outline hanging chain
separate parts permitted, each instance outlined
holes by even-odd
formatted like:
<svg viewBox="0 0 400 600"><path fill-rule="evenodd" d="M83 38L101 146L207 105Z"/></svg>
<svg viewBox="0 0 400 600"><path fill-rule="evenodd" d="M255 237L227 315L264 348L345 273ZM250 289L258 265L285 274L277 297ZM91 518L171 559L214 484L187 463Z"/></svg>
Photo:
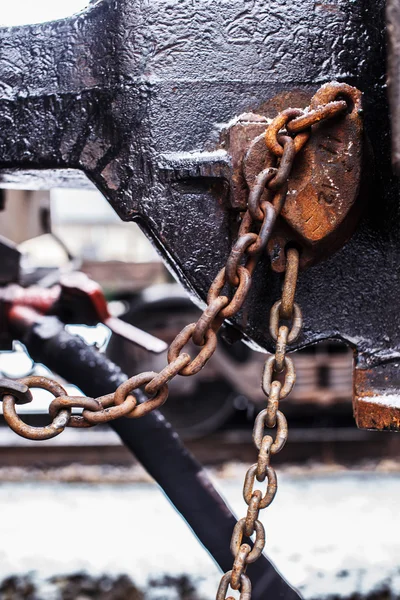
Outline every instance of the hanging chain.
<svg viewBox="0 0 400 600"><path fill-rule="evenodd" d="M270 333L276 344L276 352L265 362L262 380L262 388L267 398L267 407L256 416L253 432L253 441L258 451L258 460L248 470L245 476L243 491L243 497L248 507L246 517L239 520L234 529L231 541L231 550L234 557L233 568L222 577L217 594L217 600L225 600L228 586L235 590L240 590L240 600L249 600L251 596L251 582L245 573L247 565L258 559L262 553L265 545L265 529L259 518L259 512L270 505L274 499L277 489L277 477L274 469L270 464L270 458L282 450L287 440L288 430L286 418L279 408L279 402L288 396L294 385L296 376L293 361L286 355L287 345L297 340L302 328L302 316L300 308L294 301L299 264L299 251L295 248L288 248L287 253L286 270L281 299L275 303L270 312ZM266 480L266 490L263 495L262 491L254 488L255 480L262 483ZM253 546L243 541L244 537L250 538L255 534ZM275 438L265 432L265 428L276 429ZM289 326L281 322L291 323ZM234 600L230 597L226 600Z"/></svg>
<svg viewBox="0 0 400 600"><path fill-rule="evenodd" d="M287 442L288 428L285 416L279 409L279 403L289 395L293 388L296 378L294 363L286 354L288 346L296 341L302 330L303 320L301 308L294 302L299 268L299 251L294 247L286 249L286 266L281 298L273 306L270 311L269 332L275 343L275 353L265 361L262 379L262 389L267 398L267 407L256 416L253 432L253 441L258 451L258 460L246 472L243 489L243 497L248 507L246 517L239 520L234 528L231 540L231 551L234 558L232 569L222 576L215 600L235 600L232 596L227 597L229 586L240 593L240 600L251 600L252 585L246 571L248 565L256 561L261 555L265 546L265 529L259 518L260 511L273 503L277 490L277 476L270 462L271 455L279 453ZM309 139L312 125L339 115L348 109L347 100L334 100L328 103L315 107L304 110L290 108L280 113L271 123L266 130L265 139L268 149L279 161L278 173L267 185L270 190L287 184L295 156ZM338 84L336 97L341 96L351 101L351 88L344 84ZM254 489L255 480L261 483L266 481L266 489L264 493L259 489ZM257 206L251 202L251 192L248 204L253 215L257 216ZM255 190L258 184L264 185L261 173L256 180ZM275 437L264 432L266 428L275 430ZM252 546L247 542L254 536ZM286 131L282 134L283 127Z"/></svg>
<svg viewBox="0 0 400 600"><path fill-rule="evenodd" d="M314 109L287 109L280 113L267 128L265 138L271 157L271 164L259 173L250 189L247 210L242 215L238 236L225 265L216 276L209 289L206 308L198 320L186 326L176 337L169 347L166 367L159 372L144 372L125 381L111 394L97 398L68 396L64 388L57 382L44 377L32 376L17 380L0 379L0 398L3 402L3 415L10 428L23 437L34 440L43 440L57 436L67 427L88 427L123 417L138 418L163 405L168 396L168 382L177 375L190 376L200 372L214 352L217 344L217 333L225 319L231 318L239 312L249 292L255 267L271 236L274 226L286 199L288 178L296 155L308 140L314 124L344 113L348 107L346 101L336 97L350 98L352 88L344 84L334 84L330 100ZM269 394L268 423L273 423L275 414L271 406L288 394L294 382L293 364L285 355L286 344L292 342L301 325L301 314L292 299L289 282L279 304L274 306L271 313L271 328L277 340L277 354L265 364L264 387ZM275 493L276 479L272 468L268 466L267 453L282 447L281 437L286 435L286 422L282 414L276 411L277 435L275 442L260 442L260 455L263 461L246 478L250 513L256 515L258 509L268 504ZM261 551L261 527L249 516L246 524L237 526L232 547L236 556L234 584L240 586L242 599L248 598L249 584L244 573L246 564L256 559ZM48 408L52 423L44 427L32 427L23 422L16 411L16 405L32 402L31 388L47 389L54 397ZM263 463L268 481L268 492L262 499L259 493L252 494L251 488L254 477L263 474ZM240 542L244 532L256 531L257 542L253 549ZM198 354L193 357L183 350L190 340L198 347ZM148 397L145 402L138 404L134 391L142 387ZM285 371L285 382L278 392L279 382L272 379L272 374ZM229 585L230 577L224 576L218 598L223 598L225 582ZM292 319L292 328L279 324L279 318ZM293 281L293 271L288 254L288 280ZM82 415L72 415L72 408L82 408Z"/></svg>

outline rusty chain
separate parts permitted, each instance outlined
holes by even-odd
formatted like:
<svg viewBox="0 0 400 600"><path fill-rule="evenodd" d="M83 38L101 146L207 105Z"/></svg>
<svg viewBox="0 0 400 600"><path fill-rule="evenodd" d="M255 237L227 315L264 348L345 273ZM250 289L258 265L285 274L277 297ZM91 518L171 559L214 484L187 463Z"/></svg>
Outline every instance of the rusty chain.
<svg viewBox="0 0 400 600"><path fill-rule="evenodd" d="M59 383L44 377L31 376L18 380L0 379L0 398L3 402L3 415L8 424L18 435L35 440L48 439L60 434L66 427L88 427L122 417L138 418L163 405L168 396L168 382L177 375L190 376L200 372L217 348L217 333L225 319L231 318L239 312L248 294L257 260L269 241L277 218L285 202L289 178L296 155L307 142L316 124L346 113L352 100L352 88L345 84L329 84L320 88L307 109L289 108L278 114L267 127L265 138L270 157L266 166L249 185L248 209L242 214L238 235L225 265L216 276L210 287L207 298L207 306L197 322L189 324L178 334L169 347L166 367L159 372L145 372L130 378L119 386L115 392L98 398L70 397ZM282 449L287 439L287 423L278 403L289 395L295 382L294 362L286 355L287 347L298 338L302 327L302 312L294 300L299 264L299 250L289 247L281 300L275 303L270 312L270 333L276 344L276 353L266 360L261 387L267 397L267 407L258 414L254 425L253 440L258 452L258 461L249 468L245 477L243 495L248 508L246 517L239 520L234 529L231 542L231 550L234 557L233 569L223 575L217 593L217 600L233 600L232 596L226 597L229 586L240 593L240 600L251 600L251 584L246 572L247 565L255 561L262 553L265 543L265 530L258 517L260 510L270 505L275 496L277 488L276 474L270 463L270 457ZM16 405L32 402L31 388L43 388L55 396L48 407L52 423L44 427L32 427L23 422L16 412ZM190 340L200 349L194 358L183 350ZM142 387L148 398L144 403L138 404L134 391ZM267 481L266 493L254 488L255 479L259 482ZM276 429L275 439L270 435L264 435L265 428ZM72 415L72 408L82 408L82 415ZM254 536L253 546L242 540ZM228 288L231 293L223 293Z"/></svg>
<svg viewBox="0 0 400 600"><path fill-rule="evenodd" d="M275 303L270 312L270 335L276 343L276 352L265 361L261 387L267 398L267 407L256 416L253 432L253 441L258 451L258 460L247 471L244 482L243 497L248 507L246 516L238 521L232 534L231 549L234 559L232 570L223 576L217 594L217 600L225 600L228 586L235 590L240 589L240 599L251 599L251 584L245 573L247 565L255 561L262 554L265 544L265 529L259 518L260 510L269 506L275 498L277 487L277 476L270 462L271 456L281 451L287 441L288 429L286 418L279 408L280 401L286 398L293 388L295 381L295 371L293 361L286 355L287 345L296 341L302 329L302 316L300 308L294 301L299 263L299 251L295 248L288 248L286 268L281 300ZM255 480L261 483L266 481L266 489L264 493L259 489L254 489ZM253 545L243 541L243 537L250 538L255 534L255 539ZM276 429L275 437L265 433L265 428Z"/></svg>
<svg viewBox="0 0 400 600"><path fill-rule="evenodd" d="M240 600L251 600L251 583L246 573L247 566L259 558L265 546L265 529L259 518L260 510L269 506L274 499L277 491L277 476L270 462L271 456L281 451L287 441L288 429L286 418L279 408L279 403L289 395L293 388L296 379L294 363L287 355L287 346L295 342L301 333L303 321L301 309L294 301L299 268L299 250L293 246L286 249L286 266L281 298L270 309L269 332L275 343L275 353L265 361L262 379L262 388L267 398L267 407L256 416L253 432L253 441L258 451L258 460L246 472L243 489L243 498L248 507L246 516L238 521L232 534L231 549L234 558L232 570L222 576L215 600L235 600L232 596L227 597L229 586L240 593ZM312 108L303 110L290 108L283 111L271 122L266 131L265 140L269 150L279 162L278 170L273 177L266 174L273 169L266 169L258 175L253 190L266 184L272 190L287 189L287 183L296 154L300 151L309 139L313 125L341 114L347 110L352 96L350 87L344 84L335 86L336 95L324 104L315 106L315 102L311 101ZM248 205L252 215L257 218L259 209L250 192ZM264 493L259 489L254 489L255 480L261 483L266 482L266 489ZM276 429L275 437L265 433L265 428ZM252 546L248 543L254 535ZM335 100L340 96L347 99ZM328 98L330 91L326 90Z"/></svg>

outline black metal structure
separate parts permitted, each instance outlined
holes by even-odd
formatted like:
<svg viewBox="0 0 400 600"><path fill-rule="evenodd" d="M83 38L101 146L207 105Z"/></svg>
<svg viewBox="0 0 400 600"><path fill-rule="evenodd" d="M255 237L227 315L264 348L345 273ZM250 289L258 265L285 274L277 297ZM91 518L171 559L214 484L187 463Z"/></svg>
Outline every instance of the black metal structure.
<svg viewBox="0 0 400 600"><path fill-rule="evenodd" d="M400 331L391 325L397 314L398 287L389 267L397 264L400 254L398 200L399 187L390 170L389 127L385 85L384 30L384 4L382 0L335 0L329 3L300 0L290 2L255 0L175 1L98 0L82 13L71 18L44 24L0 30L0 161L2 185L49 186L72 175L77 185L76 171L57 172L53 169L79 170L96 184L124 220L137 219L184 284L203 300L209 285L227 256L235 231L236 214L229 203L230 157L219 145L219 129L237 115L250 110L262 113L264 103L279 94L297 91L305 101L322 82L333 80L350 82L364 92L365 126L375 158L375 185L371 204L356 235L342 250L325 262L306 271L300 278L298 300L304 309L306 326L298 347L329 337L344 339L358 349L359 367L370 367L400 357ZM271 273L267 256L258 266L255 283L246 308L246 322L239 316L234 323L250 339L265 348L271 349L265 314L278 295L279 276Z"/></svg>

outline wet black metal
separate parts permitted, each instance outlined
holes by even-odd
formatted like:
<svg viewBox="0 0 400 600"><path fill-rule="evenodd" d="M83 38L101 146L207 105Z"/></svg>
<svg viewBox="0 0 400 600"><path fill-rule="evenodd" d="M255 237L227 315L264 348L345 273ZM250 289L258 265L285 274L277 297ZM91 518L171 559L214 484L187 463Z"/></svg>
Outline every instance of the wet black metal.
<svg viewBox="0 0 400 600"><path fill-rule="evenodd" d="M388 57L387 56L388 70L388 84L390 107L391 116L392 160L393 166L395 171L400 175L400 4L399 0L387 0L387 9L386 7L387 21Z"/></svg>
<svg viewBox="0 0 400 600"><path fill-rule="evenodd" d="M157 410L140 419L121 419L108 423L118 434L124 443L161 487L167 496L223 571L231 569L230 541L236 519L213 486L204 470L185 447L176 432ZM78 337L66 332L62 323L55 317L42 317L40 323L32 326L19 323L16 333L26 345L33 359L44 363L67 380L77 385L87 394L94 397L113 392L127 377L117 366ZM254 584L253 600L263 600L268 597L284 600L297 600L301 597L280 575L266 557L262 556L256 563L249 565L248 572Z"/></svg>
<svg viewBox="0 0 400 600"><path fill-rule="evenodd" d="M305 329L297 347L330 337L344 339L358 348L361 367L400 358L400 328L392 326L398 317L399 279L392 276L400 260L399 182L391 173L385 77L384 36L384 0L335 0L321 3L310 0L293 0L290 4L276 0L180 1L99 0L82 14L59 22L0 30L0 165L4 184L24 185L20 169L30 170L30 186L40 186L41 176L31 170L41 168L45 187L57 178L51 169L78 169L97 185L123 219L137 219L186 286L204 301L209 284L226 260L235 232L236 215L229 207L230 160L222 148L214 153L222 125L241 113L259 109L261 104L282 91L310 93L326 81L337 80L349 82L365 92L365 125L375 156L375 182L369 185L373 199L355 236L345 247L327 261L304 272L300 278L297 299L304 311ZM233 322L260 346L271 349L266 312L279 295L280 276L270 272L267 257L257 267L254 285L246 307L246 319L240 314ZM60 174L66 183L68 170Z"/></svg>

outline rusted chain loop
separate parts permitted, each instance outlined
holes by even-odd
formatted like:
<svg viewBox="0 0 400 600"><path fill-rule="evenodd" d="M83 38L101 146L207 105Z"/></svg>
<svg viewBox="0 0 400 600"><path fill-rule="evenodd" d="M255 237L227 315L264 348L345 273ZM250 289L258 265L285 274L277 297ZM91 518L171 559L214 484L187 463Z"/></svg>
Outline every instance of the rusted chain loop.
<svg viewBox="0 0 400 600"><path fill-rule="evenodd" d="M296 341L301 331L303 322L301 310L297 303L293 302L293 310L292 323L290 331L287 339L287 343L290 344ZM274 341L277 341L279 329L279 325L280 309L282 301L278 300L273 306L270 312L270 318L269 331L271 336Z"/></svg>
<svg viewBox="0 0 400 600"><path fill-rule="evenodd" d="M255 529L256 535L253 547L246 558L246 565L256 561L262 553L265 546L265 530L263 525L259 520L255 520ZM242 544L243 538L245 534L245 530L246 518L241 518L236 524L233 531L230 548L233 556L237 555Z"/></svg>
<svg viewBox="0 0 400 600"><path fill-rule="evenodd" d="M257 466L256 479L260 482L264 481L267 469L270 464L271 448L274 442L273 438L268 435L263 437L260 448L257 461Z"/></svg>
<svg viewBox="0 0 400 600"><path fill-rule="evenodd" d="M280 308L279 313L281 319L286 320L291 320L293 315L294 305L294 299L296 290L299 267L299 262L300 256L299 252L296 248L292 247L287 249L286 256L286 267Z"/></svg>
<svg viewBox="0 0 400 600"><path fill-rule="evenodd" d="M42 427L34 427L27 424L21 420L15 409L16 401L14 397L10 395L3 396L3 414L7 423L14 432L23 437L34 440L43 440L50 439L62 433L68 423L71 413L71 409L62 409L49 425ZM33 388L45 389L57 397L62 396L66 396L66 391L58 382L41 376L31 376L19 380L20 384Z"/></svg>
<svg viewBox="0 0 400 600"><path fill-rule="evenodd" d="M238 286L240 280L237 271L240 264L249 247L254 245L258 240L258 235L250 232L239 237L233 246L226 263L226 278L228 283L233 286Z"/></svg>
<svg viewBox="0 0 400 600"><path fill-rule="evenodd" d="M232 569L222 576L218 589L216 597L216 600L234 600L232 596L226 597L231 580L232 574ZM252 589L250 579L243 573L240 578L240 593L239 600L251 600L251 591Z"/></svg>
<svg viewBox="0 0 400 600"><path fill-rule="evenodd" d="M267 489L260 502L260 509L265 508L271 504L276 494L277 488L277 480L275 471L271 466L267 466L266 472L264 480L267 479ZM254 463L248 470L245 477L243 492L244 499L247 505L249 505L254 491L253 487L255 482L257 471L257 463Z"/></svg>
<svg viewBox="0 0 400 600"><path fill-rule="evenodd" d="M275 440L271 446L270 450L271 454L276 454L281 451L287 441L288 431L287 420L282 412L278 410L276 415L277 419L277 428ZM253 430L253 440L256 447L260 450L264 435L265 427L268 426L266 421L267 417L267 410L265 409L259 413L256 418Z"/></svg>
<svg viewBox="0 0 400 600"><path fill-rule="evenodd" d="M203 346L205 342L205 337L206 333L209 329L218 330L222 320L217 320L217 318L222 309L229 304L229 299L225 296L219 296L204 310L197 322L192 337L193 342L198 346Z"/></svg>
<svg viewBox="0 0 400 600"><path fill-rule="evenodd" d="M255 221L261 221L264 219L264 215L260 207L261 199L267 185L272 178L277 174L277 168L268 167L259 173L256 177L253 185L250 191L248 199L248 209L250 214Z"/></svg>
<svg viewBox="0 0 400 600"><path fill-rule="evenodd" d="M33 388L44 389L52 394L57 397L67 395L65 389L56 381L46 377L40 376L29 376L19 379L20 383L27 386L31 389Z"/></svg>
<svg viewBox="0 0 400 600"><path fill-rule="evenodd" d="M262 494L261 490L254 490L249 503L246 517L245 518L245 522L244 533L247 537L251 537L253 535L255 528L255 523L258 518L260 510L260 503L262 498ZM272 443L272 438L270 438Z"/></svg>
<svg viewBox="0 0 400 600"><path fill-rule="evenodd" d="M56 398L50 403L49 407L49 411L50 417L54 419L57 415L60 410L67 408L78 408L87 409L94 412L104 409L100 402L96 399L85 397L73 396L75 397L65 396L61 396ZM73 417L72 415L70 421ZM70 426L70 422L68 425Z"/></svg>
<svg viewBox="0 0 400 600"><path fill-rule="evenodd" d="M268 182L268 189L276 191L282 187L287 181L289 177L296 154L295 142L291 137L283 135L279 139L279 143L283 144L283 153L280 160L277 173L273 179Z"/></svg>
<svg viewBox="0 0 400 600"><path fill-rule="evenodd" d="M17 380L13 380L6 378L0 378L0 402L5 395L11 395L15 398L15 403L21 405L29 403L33 400L32 394L28 386L24 384Z"/></svg>
<svg viewBox="0 0 400 600"><path fill-rule="evenodd" d="M345 83L334 82L322 86L311 99L309 108L314 109L322 105L324 105L334 101L340 98L345 100L348 106L349 112L355 112L361 110L361 104L360 97L356 89Z"/></svg>
<svg viewBox="0 0 400 600"><path fill-rule="evenodd" d="M89 409L84 409L82 412L82 416L85 420L92 425L104 423L123 417L130 416L137 404L137 400L133 395L127 396L122 404L109 407L94 411L94 412Z"/></svg>
<svg viewBox="0 0 400 600"><path fill-rule="evenodd" d="M176 359L170 363L165 367L145 386L145 393L151 396L155 394L161 387L167 383L178 374L190 363L192 359L188 353L183 353L178 355Z"/></svg>
<svg viewBox="0 0 400 600"><path fill-rule="evenodd" d="M293 361L290 357L286 356L284 360L285 373L284 382L280 394L280 400L286 398L292 390L296 379L296 375ZM275 370L275 362L276 360L274 354L265 362L264 367L262 381L262 388L265 394L269 396Z"/></svg>
<svg viewBox="0 0 400 600"><path fill-rule="evenodd" d="M282 387L281 381L276 380L272 381L270 391L268 397L267 407L265 410L267 411L266 422L268 427L272 428L276 426L276 421Z"/></svg>
<svg viewBox="0 0 400 600"><path fill-rule="evenodd" d="M238 238L250 232L253 225L253 220L249 210L246 210L243 215L241 219L238 234Z"/></svg>
<svg viewBox="0 0 400 600"><path fill-rule="evenodd" d="M205 342L197 356L180 371L179 374L185 376L193 375L197 373L203 368L215 351L217 344L217 338L216 334L212 329L208 329L205 333ZM168 351L168 362L171 363L177 359L182 349L189 341L191 339L196 327L196 323L192 323L188 325L179 333L171 344Z"/></svg>
<svg viewBox="0 0 400 600"><path fill-rule="evenodd" d="M331 101L324 105L319 106L316 108L305 111L303 115L291 121L287 125L287 131L291 134L297 134L320 122L333 118L347 110L348 107L346 101Z"/></svg>
<svg viewBox="0 0 400 600"><path fill-rule="evenodd" d="M251 276L246 267L239 266L237 271L240 279L238 287L228 305L219 312L222 319L230 318L238 312L243 304L246 298L251 285ZM219 272L211 285L208 293L207 302L210 306L214 299L218 297L226 283L226 277L225 266Z"/></svg>
<svg viewBox="0 0 400 600"><path fill-rule="evenodd" d="M276 343L275 360L275 370L279 373L283 371L285 363L284 364L286 354L286 350L288 341L289 329L286 325L281 325L278 330L278 334Z"/></svg>
<svg viewBox="0 0 400 600"><path fill-rule="evenodd" d="M96 423L89 423L83 416L79 415L71 415L70 419L67 426L75 428L88 428L92 427L96 425ZM101 407L101 409L110 407L114 405L114 395L115 394L111 393L95 399Z"/></svg>
<svg viewBox="0 0 400 600"><path fill-rule="evenodd" d="M259 231L256 241L251 245L247 249L248 255L252 256L256 255L262 251L266 246L271 236L276 220L279 211L268 201L263 201L261 204L261 209L264 215L264 218Z"/></svg>
<svg viewBox="0 0 400 600"><path fill-rule="evenodd" d="M15 400L13 396L7 395L3 397L3 415L10 428L16 433L22 437L33 440L46 440L55 437L64 431L70 417L69 411L65 410L61 411L53 420L51 424L43 427L35 427L27 425L24 421L21 420L15 409Z"/></svg>
<svg viewBox="0 0 400 600"><path fill-rule="evenodd" d="M238 590L240 586L240 580L241 576L245 573L247 567L247 563L248 557L251 553L251 549L250 545L245 543L240 546L238 551L236 555L235 555L230 583L231 587L235 590Z"/></svg>
<svg viewBox="0 0 400 600"><path fill-rule="evenodd" d="M271 454L276 454L280 452L286 444L288 437L288 426L286 418L281 411L277 411L277 430L275 440L271 447Z"/></svg>
<svg viewBox="0 0 400 600"><path fill-rule="evenodd" d="M287 196L288 190L288 184L284 183L280 189L276 192L273 198L272 203L276 211L277 215L279 215L284 205Z"/></svg>
<svg viewBox="0 0 400 600"><path fill-rule="evenodd" d="M168 386L165 384L157 390L155 396L138 405L134 396L129 395L135 390L151 382L157 375L157 373L151 371L149 372L144 372L133 377L122 383L115 392L114 396L116 407L123 407L129 398L134 398L136 403L131 410L126 412L125 416L129 418L140 418L152 411L159 408L164 404L168 397Z"/></svg>
<svg viewBox="0 0 400 600"><path fill-rule="evenodd" d="M290 108L281 112L269 125L266 130L265 137L266 144L269 150L274 154L279 157L283 156L284 149L278 140L278 135L281 130L286 127L289 121L303 115L303 110ZM298 134L294 139L295 150L297 154L308 140L310 134L309 131Z"/></svg>

